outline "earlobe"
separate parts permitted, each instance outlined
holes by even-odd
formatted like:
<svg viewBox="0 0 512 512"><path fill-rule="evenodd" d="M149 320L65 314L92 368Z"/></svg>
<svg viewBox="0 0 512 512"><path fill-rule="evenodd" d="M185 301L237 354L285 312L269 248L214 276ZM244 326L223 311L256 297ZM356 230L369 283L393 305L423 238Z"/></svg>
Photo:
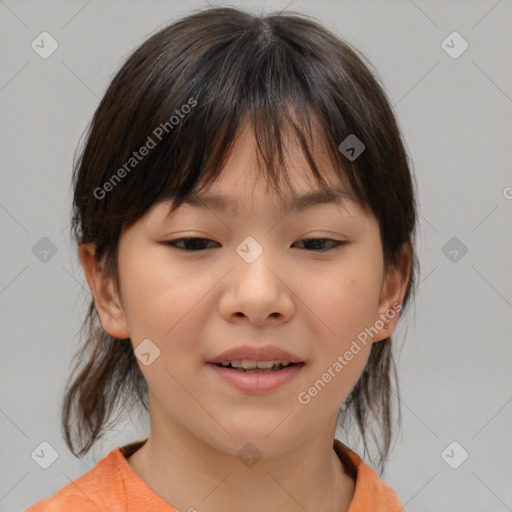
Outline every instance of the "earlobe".
<svg viewBox="0 0 512 512"><path fill-rule="evenodd" d="M130 338L126 325L125 315L116 293L114 285L111 278L105 275L101 263L98 262L95 256L95 246L92 242L85 244L79 244L77 251L78 257L82 266L93 297L96 310L103 329L111 336L120 339Z"/></svg>

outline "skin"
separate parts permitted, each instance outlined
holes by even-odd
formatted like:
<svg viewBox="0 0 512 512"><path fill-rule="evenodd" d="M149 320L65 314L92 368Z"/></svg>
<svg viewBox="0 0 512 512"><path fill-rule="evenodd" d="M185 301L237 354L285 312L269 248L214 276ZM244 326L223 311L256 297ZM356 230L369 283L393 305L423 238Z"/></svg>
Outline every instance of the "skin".
<svg viewBox="0 0 512 512"><path fill-rule="evenodd" d="M184 512L194 507L205 512L245 510L251 512L348 511L355 487L332 447L339 407L359 379L374 343L392 334L398 314L344 367L306 406L297 401L298 393L308 390L351 344L360 332L371 326L396 303L402 303L410 270L410 257L403 257L400 268L385 273L378 221L352 200L343 205L323 204L301 212L282 216L278 199L258 172L253 132L247 126L241 131L220 178L209 190L238 198L240 211L236 216L185 204L168 217L170 203L157 203L136 223L122 233L119 244L120 291L102 271L94 256L94 244L82 244L77 250L104 330L115 338L131 338L134 349L147 337L160 349L160 355L148 367L137 360L149 388L151 435L147 443L127 460L135 473L169 504ZM233 346L274 344L297 355L306 363L294 380L269 393L251 396L226 385L206 363L207 359ZM299 149L288 154L294 189L299 193L317 188ZM212 239L205 250L193 252L166 246L161 242L188 236ZM249 235L263 247L263 253L249 265L234 250ZM298 242L311 237L345 240L349 244L324 252ZM263 454L252 468L241 463L236 453L249 441ZM326 163L325 174L334 186L339 180ZM322 162L328 163L324 153L315 156Z"/></svg>

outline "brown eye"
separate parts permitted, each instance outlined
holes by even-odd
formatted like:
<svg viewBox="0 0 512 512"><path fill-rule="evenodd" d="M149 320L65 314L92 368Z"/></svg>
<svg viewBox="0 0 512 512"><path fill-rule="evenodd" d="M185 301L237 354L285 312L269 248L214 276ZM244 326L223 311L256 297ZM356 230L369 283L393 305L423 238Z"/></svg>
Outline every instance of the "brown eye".
<svg viewBox="0 0 512 512"><path fill-rule="evenodd" d="M204 247L205 242L213 242L213 241L205 238L195 237L187 237L168 241L165 242L165 244L187 251L195 251L195 252L204 250L209 247ZM177 244L184 243L185 248Z"/></svg>
<svg viewBox="0 0 512 512"><path fill-rule="evenodd" d="M306 247L307 250L312 250L316 252L325 252L334 249L338 248L347 244L347 242L326 238L310 238L299 241L298 243L303 243L307 246L309 245L310 247ZM324 246L325 242L331 242L331 247L326 248L322 246Z"/></svg>

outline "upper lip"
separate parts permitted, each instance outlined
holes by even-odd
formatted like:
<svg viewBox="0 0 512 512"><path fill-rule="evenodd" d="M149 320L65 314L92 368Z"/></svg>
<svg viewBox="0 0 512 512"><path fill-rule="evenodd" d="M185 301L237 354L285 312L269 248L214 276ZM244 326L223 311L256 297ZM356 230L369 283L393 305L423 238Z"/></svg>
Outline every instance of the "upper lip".
<svg viewBox="0 0 512 512"><path fill-rule="evenodd" d="M232 348L212 358L207 362L211 363L218 364L224 361L248 360L257 361L288 361L291 363L299 363L303 362L300 358L289 352L280 348L273 346L259 347L241 346Z"/></svg>

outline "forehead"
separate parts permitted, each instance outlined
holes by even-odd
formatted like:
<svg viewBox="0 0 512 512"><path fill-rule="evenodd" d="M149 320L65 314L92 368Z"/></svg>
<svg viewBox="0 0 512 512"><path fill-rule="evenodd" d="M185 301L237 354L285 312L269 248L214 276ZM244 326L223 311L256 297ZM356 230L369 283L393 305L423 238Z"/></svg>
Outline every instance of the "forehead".
<svg viewBox="0 0 512 512"><path fill-rule="evenodd" d="M325 204L332 204L344 207L349 201L353 201L353 196L340 186L329 189L320 189L317 187L307 190L296 191L292 194L286 197L279 197L276 199L281 213L301 212L318 205ZM207 208L217 212L234 216L238 215L241 211L241 206L244 201L237 195L236 191L231 193L222 192L203 192L193 191L183 203L200 208Z"/></svg>
<svg viewBox="0 0 512 512"><path fill-rule="evenodd" d="M341 205L354 200L354 196L347 185L347 181L343 172L337 172L333 169L336 164L319 137L311 149L313 157L324 182L328 186L323 186L314 175L304 152L296 140L289 138L287 132L284 141L284 159L285 169L277 168L278 177L270 174L258 157L257 144L252 126L247 123L240 130L222 169L212 185L206 188L199 186L191 192L183 203L198 207L203 207L220 212L237 215L244 203L259 195L264 201L270 200L277 203L281 211L301 211L315 205L330 203ZM285 184L277 187L277 182Z"/></svg>

